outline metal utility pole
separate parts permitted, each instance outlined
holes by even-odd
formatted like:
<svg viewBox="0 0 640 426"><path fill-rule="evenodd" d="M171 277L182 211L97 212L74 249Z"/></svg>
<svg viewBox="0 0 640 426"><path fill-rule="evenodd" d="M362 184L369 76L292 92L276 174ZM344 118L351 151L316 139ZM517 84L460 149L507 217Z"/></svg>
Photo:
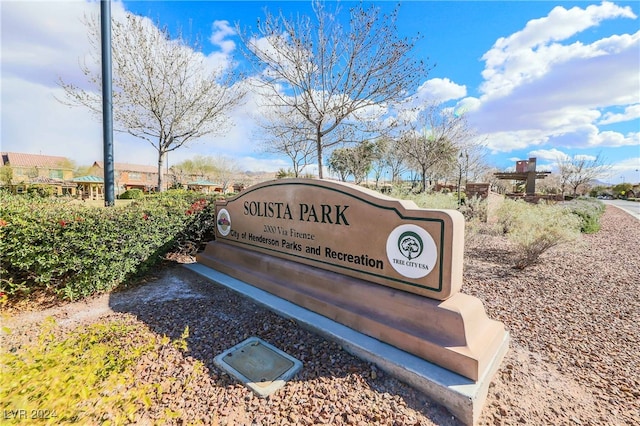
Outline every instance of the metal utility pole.
<svg viewBox="0 0 640 426"><path fill-rule="evenodd" d="M103 121L103 147L105 198L105 207L114 206L115 200L114 181L113 134L112 88L112 66L111 43L111 15L110 0L101 0L101 45L102 67L102 99Z"/></svg>

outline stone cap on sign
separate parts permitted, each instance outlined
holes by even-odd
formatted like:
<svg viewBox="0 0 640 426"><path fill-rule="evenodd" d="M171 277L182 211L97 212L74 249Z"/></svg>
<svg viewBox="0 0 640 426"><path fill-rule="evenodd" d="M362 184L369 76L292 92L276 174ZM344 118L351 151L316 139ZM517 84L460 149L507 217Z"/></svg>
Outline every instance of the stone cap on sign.
<svg viewBox="0 0 640 426"><path fill-rule="evenodd" d="M216 237L217 241L342 274L374 283L439 300L445 300L460 290L462 279L464 240L464 217L456 210L419 209L412 201L398 200L355 185L335 181L312 179L282 179L262 183L251 187L234 197L216 202Z"/></svg>

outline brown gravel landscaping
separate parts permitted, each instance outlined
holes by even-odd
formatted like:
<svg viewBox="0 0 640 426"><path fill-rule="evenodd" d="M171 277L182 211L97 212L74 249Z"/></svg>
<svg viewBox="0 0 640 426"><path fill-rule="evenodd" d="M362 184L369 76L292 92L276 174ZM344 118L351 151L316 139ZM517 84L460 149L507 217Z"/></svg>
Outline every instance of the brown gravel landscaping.
<svg viewBox="0 0 640 426"><path fill-rule="evenodd" d="M4 315L3 323L13 331L0 337L1 347L13 350L37 338L39 322L52 315L64 330L98 321L120 320L138 326L143 331L131 338L144 340L147 334L164 335L177 340L189 326L188 349L185 353L171 344L142 356L135 370L135 384L155 383L158 389L150 407L141 405L135 422L142 424L296 425L300 424L405 425L456 425L461 424L442 407L368 363L359 360L332 343L218 285L213 284L177 264L160 268L148 282L127 290L52 308ZM467 240L463 292L481 298L490 317L503 322L512 335L511 348L494 379L479 424L639 425L640 417L640 221L614 207L607 206L600 233L583 236L581 242L568 247L557 247L542 256L540 263L524 270L513 269L513 249L502 235L484 230ZM303 369L285 387L263 400L213 365L213 357L252 335L260 337L302 361ZM168 419L169 411L178 418Z"/></svg>

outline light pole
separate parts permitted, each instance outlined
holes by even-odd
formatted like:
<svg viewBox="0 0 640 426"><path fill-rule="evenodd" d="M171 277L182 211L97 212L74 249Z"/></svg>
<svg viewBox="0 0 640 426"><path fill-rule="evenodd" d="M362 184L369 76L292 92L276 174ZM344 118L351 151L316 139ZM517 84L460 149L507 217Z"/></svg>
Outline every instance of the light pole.
<svg viewBox="0 0 640 426"><path fill-rule="evenodd" d="M115 206L114 185L114 167L113 144L113 117L112 94L112 72L111 37L111 5L110 0L102 0L100 4L101 16L101 26L102 92L103 140L104 184L104 201L105 207Z"/></svg>
<svg viewBox="0 0 640 426"><path fill-rule="evenodd" d="M465 152L465 191L468 184L468 174L469 156L468 152L465 148L464 154Z"/></svg>
<svg viewBox="0 0 640 426"><path fill-rule="evenodd" d="M457 188L457 196L458 206L462 205L461 204L461 190L460 185L461 187L462 173L462 161L463 155L462 150L459 155L459 159L458 163L459 167L459 176Z"/></svg>

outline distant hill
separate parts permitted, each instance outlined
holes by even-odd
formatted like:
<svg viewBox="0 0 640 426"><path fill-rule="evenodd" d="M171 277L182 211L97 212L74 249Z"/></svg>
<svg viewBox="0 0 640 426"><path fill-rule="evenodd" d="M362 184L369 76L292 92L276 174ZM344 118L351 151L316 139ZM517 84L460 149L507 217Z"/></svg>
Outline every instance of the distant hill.
<svg viewBox="0 0 640 426"><path fill-rule="evenodd" d="M589 181L589 185L593 187L594 186L604 186L606 187L610 186L614 186L616 184L606 182L596 179Z"/></svg>

